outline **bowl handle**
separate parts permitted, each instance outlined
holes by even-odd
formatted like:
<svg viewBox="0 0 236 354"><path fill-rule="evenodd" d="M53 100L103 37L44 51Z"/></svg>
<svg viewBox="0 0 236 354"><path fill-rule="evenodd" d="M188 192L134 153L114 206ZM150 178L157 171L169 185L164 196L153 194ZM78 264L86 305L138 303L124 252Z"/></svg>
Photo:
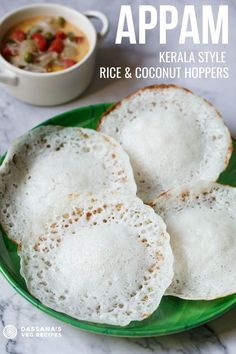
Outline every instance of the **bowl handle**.
<svg viewBox="0 0 236 354"><path fill-rule="evenodd" d="M5 70L0 70L0 82L5 84L12 85L17 85L18 81L17 75L16 77L11 71L4 69Z"/></svg>
<svg viewBox="0 0 236 354"><path fill-rule="evenodd" d="M84 15L89 18L95 18L99 19L102 23L102 28L97 34L99 39L103 38L107 33L109 28L109 22L107 16L103 13L99 11L87 11L83 13L85 14Z"/></svg>

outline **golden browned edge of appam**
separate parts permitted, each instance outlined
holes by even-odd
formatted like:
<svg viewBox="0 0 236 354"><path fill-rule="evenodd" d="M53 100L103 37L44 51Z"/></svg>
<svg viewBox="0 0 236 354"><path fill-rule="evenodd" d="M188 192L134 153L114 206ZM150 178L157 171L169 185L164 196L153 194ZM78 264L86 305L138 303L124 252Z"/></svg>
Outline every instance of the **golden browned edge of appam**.
<svg viewBox="0 0 236 354"><path fill-rule="evenodd" d="M187 296L183 296L182 294L173 293L173 296L172 294L168 294L165 296L170 296L179 298L184 300L197 301L211 301L225 298L226 297L233 295L235 295L235 292L228 292L218 296L213 296L206 298L192 298Z"/></svg>
<svg viewBox="0 0 236 354"><path fill-rule="evenodd" d="M229 162L231 155L233 151L233 142L228 127L226 126L220 113L211 102L201 96L197 95L196 95L190 90L186 88L173 84L156 84L154 85L146 86L134 92L127 96L123 99L114 104L103 113L98 123L96 130L100 132L102 125L109 114L121 105L123 101L127 101L131 98L145 91L159 90L163 90L167 89L172 88L185 91L185 92L193 95L199 97L203 98L203 99L209 106L213 107L216 113L218 118L222 121L227 130L228 134L228 149L226 157L225 156L224 167L226 168ZM149 200L151 201L146 201L145 204L152 206L153 202L153 200ZM215 182L223 171L223 169L216 178L216 179L211 182ZM164 192L157 196L157 198L161 195L167 192Z"/></svg>
<svg viewBox="0 0 236 354"><path fill-rule="evenodd" d="M172 193L175 192L176 189L180 188L179 193L179 199L181 199L181 202L185 202L185 201L190 195L191 190L190 189L189 187L196 185L194 184L189 183L191 184L181 186L167 190L168 191L163 192L156 197L156 198L149 202L150 203L149 205L154 208L157 204L159 199L163 197L167 197L165 198L171 197ZM214 186L218 187L223 187L229 189L234 189L236 188L230 185L224 184L223 184L213 181L203 181L206 183L210 183L208 184L214 183L214 185L212 188L208 188L208 190L201 192L197 193L195 197L196 197L202 194L205 195L210 194L214 188ZM197 181L196 184L198 183Z"/></svg>
<svg viewBox="0 0 236 354"><path fill-rule="evenodd" d="M141 88L134 92L128 95L121 100L117 102L107 109L106 112L103 113L98 123L96 130L99 131L101 130L101 127L103 123L107 116L111 112L117 108L121 105L123 101L129 100L130 98L134 97L140 93L145 91L152 90L156 90L172 88L181 89L189 93L193 93L190 90L176 85L174 84L156 84L147 86Z"/></svg>

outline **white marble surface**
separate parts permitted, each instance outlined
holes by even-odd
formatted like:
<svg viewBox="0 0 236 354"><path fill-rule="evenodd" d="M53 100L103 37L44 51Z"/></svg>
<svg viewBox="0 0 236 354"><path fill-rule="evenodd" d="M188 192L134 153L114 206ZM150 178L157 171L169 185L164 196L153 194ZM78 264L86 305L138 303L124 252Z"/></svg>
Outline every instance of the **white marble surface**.
<svg viewBox="0 0 236 354"><path fill-rule="evenodd" d="M222 317L202 327L180 334L152 339L120 339L89 334L82 332L77 329L62 323L42 313L27 302L13 290L14 289L0 276L0 353L20 354L65 353L95 354L146 353L165 353L236 354L236 308L232 310ZM72 108L92 103L114 101L144 85L156 83L156 80L99 80L97 71L92 84L85 94L73 102L65 105L51 108L44 108L29 106L15 100L7 94L1 85L0 90L0 154L10 145L13 139L45 119ZM61 1L51 1L67 4L80 10L91 9L105 10L111 21L111 30L98 52L98 65L128 65L132 67L139 65L156 65L158 47L157 32L154 31L148 35L148 45L131 47L125 43L120 47L114 46L114 41L119 8L123 1L93 0L88 0L81 2L75 0ZM224 3L230 5L230 43L222 49L227 51L230 76L229 80L194 80L186 82L185 80L173 80L174 82L188 87L209 99L216 105L221 112L233 135L236 136L236 96L236 33L235 29L236 15L236 0L225 0ZM25 338L18 336L13 340L8 340L3 337L2 332L3 327L8 324L14 324L17 328L29 326L62 326L62 338ZM14 0L0 0L0 16L18 6L39 1ZM168 40L168 46L161 49L178 50L176 38L173 34ZM183 3L189 3L189 1L172 0L166 0L161 2L177 5L180 9ZM140 3L147 3L147 1L129 1L124 2L132 4L134 10ZM197 0L198 7L202 3L219 4L223 1L201 1ZM193 48L189 44L181 50L199 50L201 46ZM205 47L200 50L210 50ZM149 0L149 4L156 2ZM221 50L218 46L216 50Z"/></svg>

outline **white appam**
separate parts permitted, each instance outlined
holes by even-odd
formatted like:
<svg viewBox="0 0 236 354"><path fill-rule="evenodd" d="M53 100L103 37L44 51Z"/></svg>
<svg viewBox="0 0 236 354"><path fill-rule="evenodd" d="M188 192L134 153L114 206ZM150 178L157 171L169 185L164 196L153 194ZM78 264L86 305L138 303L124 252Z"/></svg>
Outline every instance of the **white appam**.
<svg viewBox="0 0 236 354"><path fill-rule="evenodd" d="M122 196L114 194L96 195L88 194L76 195L67 211L46 227L44 232L34 243L23 240L19 254L21 258L21 273L25 279L29 292L44 304L56 310L81 320L124 326L135 320L143 320L156 310L166 289L170 285L173 275L173 257L165 224L152 208L143 204L141 200L130 195Z"/></svg>
<svg viewBox="0 0 236 354"><path fill-rule="evenodd" d="M147 203L161 193L177 186L201 180L215 181L219 175L226 167L232 151L232 144L229 132L216 109L209 102L186 89L172 85L157 85L141 89L112 107L103 117L97 129L115 138L122 146L129 155L134 172L135 179L138 187L138 196Z"/></svg>
<svg viewBox="0 0 236 354"><path fill-rule="evenodd" d="M172 249L174 256L174 279L166 294L177 296L181 298L193 300L209 300L225 296L236 293L236 188L208 182L198 182L197 184L184 186L167 192L161 196L153 203L155 211L162 216L167 225L167 230L170 235Z"/></svg>
<svg viewBox="0 0 236 354"><path fill-rule="evenodd" d="M113 139L93 130L74 127L42 126L31 131L17 140L8 152L0 169L0 222L10 238L19 243L24 235L30 236L36 232L53 212L59 209L65 196L69 193L84 191L98 192L102 190L110 189L120 191L125 191L135 195L136 191L136 186L128 157L119 144Z"/></svg>

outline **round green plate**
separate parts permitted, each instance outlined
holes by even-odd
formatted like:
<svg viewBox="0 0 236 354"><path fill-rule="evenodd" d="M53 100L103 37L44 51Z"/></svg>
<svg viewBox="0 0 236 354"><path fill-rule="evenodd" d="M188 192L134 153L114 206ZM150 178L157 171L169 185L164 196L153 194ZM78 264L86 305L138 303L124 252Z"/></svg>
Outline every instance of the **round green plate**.
<svg viewBox="0 0 236 354"><path fill-rule="evenodd" d="M81 329L96 333L118 336L137 337L149 337L169 334L186 330L200 325L219 316L236 304L236 295L233 295L212 301L188 301L168 296L164 297L159 308L151 317L141 322L132 322L128 327L121 327L83 322L61 313L55 311L47 307L42 304L28 292L24 281L19 272L19 259L16 245L7 238L3 231L1 231L0 238L0 268L2 273L15 289L20 294L35 306L48 314L54 317L77 327ZM95 129L100 116L111 104L99 104L93 106L85 107L64 113L43 123L44 124L50 124L68 126L77 126ZM234 152L228 167L222 174L218 180L222 183L236 186L236 144L234 144Z"/></svg>

